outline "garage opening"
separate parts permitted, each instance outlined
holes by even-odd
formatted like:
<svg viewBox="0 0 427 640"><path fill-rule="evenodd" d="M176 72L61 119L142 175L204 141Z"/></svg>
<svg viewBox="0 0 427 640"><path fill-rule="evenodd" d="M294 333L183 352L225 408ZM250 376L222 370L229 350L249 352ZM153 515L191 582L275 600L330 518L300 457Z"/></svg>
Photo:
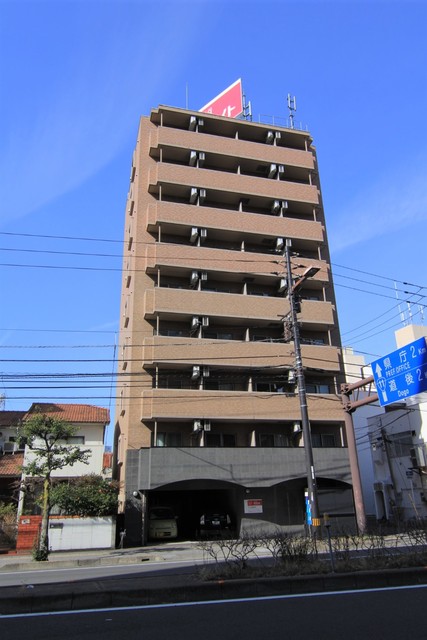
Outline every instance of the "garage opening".
<svg viewBox="0 0 427 640"><path fill-rule="evenodd" d="M228 514L231 520L231 527L233 532L238 531L239 527L237 520L236 497L236 489L216 488L190 489L166 489L150 491L147 497L148 510L153 507L164 506L170 507L178 518L178 539L185 540L195 540L200 536L200 519L202 515L213 512ZM211 486L217 484L212 482Z"/></svg>

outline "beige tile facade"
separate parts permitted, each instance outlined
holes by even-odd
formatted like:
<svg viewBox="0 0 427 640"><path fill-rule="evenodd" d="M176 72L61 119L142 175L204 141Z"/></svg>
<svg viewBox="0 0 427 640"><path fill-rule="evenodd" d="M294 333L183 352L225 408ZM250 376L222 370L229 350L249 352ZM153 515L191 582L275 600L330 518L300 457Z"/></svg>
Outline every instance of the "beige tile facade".
<svg viewBox="0 0 427 640"><path fill-rule="evenodd" d="M316 155L309 133L162 106L141 119L133 160L126 208L115 442L117 476L126 483L125 492L139 491L144 495L151 490L145 472L126 471L126 461L143 466L147 457L137 459L139 450L164 446L169 433L171 447L166 470L161 469L165 484L194 479L195 469L177 472L173 460L173 447L203 448L205 459L210 447L232 448L250 446L252 458L258 449L265 458L267 445L285 447L287 460L295 448L300 459L303 442L296 427L300 419L298 395L294 380L295 355L287 321L289 302L286 296L285 267L281 249L284 238L292 241L292 271L295 279L311 264L321 269L301 290L300 332L311 428L316 445L323 448L322 469L327 469L328 446L331 450L329 480L350 482L340 401L337 395L342 372L339 334ZM268 486L267 467L258 466L260 484ZM341 448L339 473L333 466L333 449ZM294 480L302 482L306 471L299 464ZM266 144L268 131L273 131L274 144Z"/></svg>

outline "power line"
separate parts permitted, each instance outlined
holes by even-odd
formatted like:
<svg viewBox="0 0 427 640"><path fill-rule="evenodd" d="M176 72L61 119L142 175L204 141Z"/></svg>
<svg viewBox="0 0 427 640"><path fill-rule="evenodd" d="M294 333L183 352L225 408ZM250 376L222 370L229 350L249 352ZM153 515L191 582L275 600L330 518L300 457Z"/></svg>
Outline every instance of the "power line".
<svg viewBox="0 0 427 640"><path fill-rule="evenodd" d="M416 287L420 289L427 288L426 286L411 283L399 280L398 279L380 275L354 268L342 265L339 265L335 263L331 263L331 267L336 266L347 270L351 270L356 272L386 280L393 282L398 282L403 285L408 286Z"/></svg>

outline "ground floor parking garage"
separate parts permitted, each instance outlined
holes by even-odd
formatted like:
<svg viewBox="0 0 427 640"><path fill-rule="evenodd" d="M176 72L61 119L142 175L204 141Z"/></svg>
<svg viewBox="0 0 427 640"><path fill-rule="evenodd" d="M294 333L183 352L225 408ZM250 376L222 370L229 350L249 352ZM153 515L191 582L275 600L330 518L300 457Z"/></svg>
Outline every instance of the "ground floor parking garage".
<svg viewBox="0 0 427 640"><path fill-rule="evenodd" d="M238 536L248 533L261 533L272 532L280 528L290 532L303 532L305 527L305 501L306 479L304 450L274 449L255 450L250 448L238 449L152 448L129 451L127 460L125 525L127 546L138 546L148 539L148 520L151 509L168 506L176 518L178 539L192 540L209 531L201 531L206 516L213 516L216 522L228 522L226 531ZM329 513L332 526L341 529L354 529L354 509L351 482L345 448L316 452L315 464L317 472L320 513Z"/></svg>

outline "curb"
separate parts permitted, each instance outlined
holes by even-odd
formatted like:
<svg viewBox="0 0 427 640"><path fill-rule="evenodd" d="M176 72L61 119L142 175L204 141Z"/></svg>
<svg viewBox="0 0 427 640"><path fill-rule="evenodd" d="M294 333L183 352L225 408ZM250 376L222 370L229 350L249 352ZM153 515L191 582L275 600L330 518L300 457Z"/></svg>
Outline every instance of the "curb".
<svg viewBox="0 0 427 640"><path fill-rule="evenodd" d="M149 561L156 562L164 560L163 556L138 554L133 556L104 556L89 558L84 558L64 560L50 560L46 562L27 561L25 562L9 562L0 566L0 572L25 571L36 571L65 568L82 567L90 567L118 565L126 565Z"/></svg>

